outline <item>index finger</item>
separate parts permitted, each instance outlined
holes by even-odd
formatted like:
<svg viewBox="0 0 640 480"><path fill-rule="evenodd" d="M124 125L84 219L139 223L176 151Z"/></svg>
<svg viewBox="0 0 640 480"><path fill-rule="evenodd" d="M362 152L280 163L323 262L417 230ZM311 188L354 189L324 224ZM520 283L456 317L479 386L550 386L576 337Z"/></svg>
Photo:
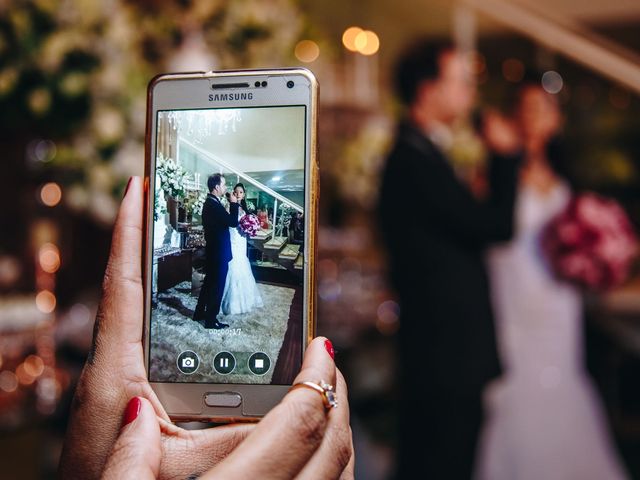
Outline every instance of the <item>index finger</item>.
<svg viewBox="0 0 640 480"><path fill-rule="evenodd" d="M241 471L243 477L249 478L254 477L264 479L285 479L294 477L305 465L320 445L327 425L327 418L332 412L326 412L322 395L310 388L297 388L286 395L282 402L263 418L251 435L224 461L201 478L235 478ZM336 379L335 363L325 348L325 337L318 337L309 344L300 373L293 383L308 381L317 383L323 380L334 386Z"/></svg>
<svg viewBox="0 0 640 480"><path fill-rule="evenodd" d="M104 344L107 349L116 348L123 343L137 343L141 341L143 299L141 265L142 240L143 182L140 177L131 177L114 226L110 255L103 282L103 298L99 308L97 326L97 337L94 341Z"/></svg>

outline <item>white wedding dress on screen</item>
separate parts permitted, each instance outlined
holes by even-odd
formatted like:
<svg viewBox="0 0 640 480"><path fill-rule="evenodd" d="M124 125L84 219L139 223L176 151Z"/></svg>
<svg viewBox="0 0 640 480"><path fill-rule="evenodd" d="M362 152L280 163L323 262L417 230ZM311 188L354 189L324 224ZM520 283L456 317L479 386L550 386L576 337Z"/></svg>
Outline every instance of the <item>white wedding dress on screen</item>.
<svg viewBox="0 0 640 480"><path fill-rule="evenodd" d="M571 285L556 280L551 273L541 251L539 238L547 222L565 207L571 195L567 185L558 184L551 192L543 194L525 186L520 188L515 209L516 227L514 240L489 250L488 263L496 322L496 331L500 355L504 370L503 376L490 384L485 391L486 420L480 440L476 465L476 478L480 480L615 480L627 478L612 442L600 400L585 371L583 353L583 312L580 292Z"/></svg>
<svg viewBox="0 0 640 480"><path fill-rule="evenodd" d="M232 254L232 259L229 263L229 268L225 284L221 306L221 312L225 315L247 313L264 305L255 280L247 254L247 238L239 233L238 228L229 228ZM239 208L239 217L240 219L245 213Z"/></svg>

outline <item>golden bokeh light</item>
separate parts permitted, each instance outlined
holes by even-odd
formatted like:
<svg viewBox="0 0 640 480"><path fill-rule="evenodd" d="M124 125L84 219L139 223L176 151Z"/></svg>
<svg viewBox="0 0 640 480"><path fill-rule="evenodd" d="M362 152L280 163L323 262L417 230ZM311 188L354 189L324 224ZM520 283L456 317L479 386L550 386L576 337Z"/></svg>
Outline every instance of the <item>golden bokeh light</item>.
<svg viewBox="0 0 640 480"><path fill-rule="evenodd" d="M342 36L342 40L344 47L353 52L357 52L358 50L355 42L358 35L364 31L359 27L354 26L347 28L344 32Z"/></svg>
<svg viewBox="0 0 640 480"><path fill-rule="evenodd" d="M46 243L40 247L39 254L39 262L41 267L45 272L50 273L55 273L59 269L60 265L60 255L59 250L56 246L51 243Z"/></svg>
<svg viewBox="0 0 640 480"><path fill-rule="evenodd" d="M36 305L39 311L43 313L50 313L54 311L56 306L56 299L55 295L51 292L47 290L41 290L36 296Z"/></svg>
<svg viewBox="0 0 640 480"><path fill-rule="evenodd" d="M62 191L60 187L57 183L53 182L49 182L42 187L40 191L40 197L43 204L50 207L56 206L61 200L62 196Z"/></svg>
<svg viewBox="0 0 640 480"><path fill-rule="evenodd" d="M303 40L298 42L295 48L294 53L297 59L301 61L301 62L310 63L314 61L319 57L320 51L319 47L317 43L311 40Z"/></svg>
<svg viewBox="0 0 640 480"><path fill-rule="evenodd" d="M372 55L378 52L380 44L379 38L375 32L368 30L359 32L354 41L354 44L358 52L362 54L367 56Z"/></svg>
<svg viewBox="0 0 640 480"><path fill-rule="evenodd" d="M35 377L29 374L25 368L25 364L20 364L16 370L16 376L19 383L23 385L30 385L35 381Z"/></svg>
<svg viewBox="0 0 640 480"><path fill-rule="evenodd" d="M44 371L45 366L44 365L44 361L39 356L35 355L29 355L25 360L23 364L24 365L24 369L26 373L33 377L39 377Z"/></svg>

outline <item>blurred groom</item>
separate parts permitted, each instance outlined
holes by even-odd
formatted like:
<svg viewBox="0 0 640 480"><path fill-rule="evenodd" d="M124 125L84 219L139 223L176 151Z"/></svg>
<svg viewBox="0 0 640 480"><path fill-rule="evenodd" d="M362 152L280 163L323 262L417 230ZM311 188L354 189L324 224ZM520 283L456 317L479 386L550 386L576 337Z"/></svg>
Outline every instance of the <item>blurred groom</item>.
<svg viewBox="0 0 640 480"><path fill-rule="evenodd" d="M457 177L445 155L453 142L452 125L468 116L474 103L475 87L466 56L450 44L422 41L406 52L396 71L397 90L406 108L406 115L398 130L395 144L387 160L380 195L381 224L388 250L392 280L399 297L401 310L399 340L400 369L398 378L401 398L399 415L398 478L471 479L478 434L482 420L481 394L486 383L500 374L487 276L482 255L488 244L509 239L513 229L513 212L518 162L511 156L518 150L517 135L498 117L485 119L484 134L488 149L493 153L490 163L490 195L483 201L477 200ZM401 205L392 199L403 198Z"/></svg>
<svg viewBox="0 0 640 480"><path fill-rule="evenodd" d="M225 178L220 174L214 174L208 177L207 184L209 191L202 210L202 222L204 230L206 244L205 249L205 278L199 296L193 319L196 321L205 320L204 326L208 329L217 329L226 328L230 325L220 322L217 318L220 308L228 271L228 265L232 258L229 228L238 226L238 207L237 198L233 192L229 195L230 209L228 213L221 202L221 198L227 191Z"/></svg>

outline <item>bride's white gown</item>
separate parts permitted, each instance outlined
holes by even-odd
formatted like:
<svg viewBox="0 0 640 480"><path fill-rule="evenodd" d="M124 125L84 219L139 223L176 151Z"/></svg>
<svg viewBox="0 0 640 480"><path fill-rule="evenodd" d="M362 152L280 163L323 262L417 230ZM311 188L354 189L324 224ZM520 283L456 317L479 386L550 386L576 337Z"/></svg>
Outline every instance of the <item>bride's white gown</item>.
<svg viewBox="0 0 640 480"><path fill-rule="evenodd" d="M221 306L221 312L225 315L247 313L256 308L263 306L263 302L252 272L249 260L247 256L247 241L246 237L240 234L237 228L229 228L232 254L232 259L229 263L229 268L225 284ZM238 217L242 217L244 214L241 210Z"/></svg>
<svg viewBox="0 0 640 480"><path fill-rule="evenodd" d="M546 195L525 187L520 189L516 205L516 231L514 240L489 251L488 262L496 321L496 331L500 355L505 371L503 376L488 386L485 393L486 421L480 440L476 468L476 478L484 480L603 480L622 479L626 476L612 443L600 401L585 371L583 355L582 303L579 291L570 285L556 280L550 272L540 249L539 237L548 220L564 208L570 197L570 190L564 185L560 184Z"/></svg>

